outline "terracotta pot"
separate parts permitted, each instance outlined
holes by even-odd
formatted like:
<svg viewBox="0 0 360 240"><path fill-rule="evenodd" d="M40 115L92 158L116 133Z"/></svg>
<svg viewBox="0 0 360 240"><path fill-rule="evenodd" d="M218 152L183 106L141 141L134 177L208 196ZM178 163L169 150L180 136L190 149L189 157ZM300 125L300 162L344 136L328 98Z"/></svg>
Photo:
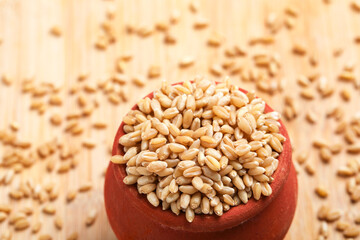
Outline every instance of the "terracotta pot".
<svg viewBox="0 0 360 240"><path fill-rule="evenodd" d="M271 186L274 192L268 197L263 197L258 201L251 198L246 205L242 204L232 208L220 217L213 215L196 215L192 223L187 222L183 213L177 216L169 210L164 211L159 207L155 208L148 202L145 195L140 195L137 191L135 185L130 186L123 184L123 179L126 175L125 169L125 165L117 165L110 163L106 174L105 185L105 202L106 210L110 224L118 239L126 240L137 239L170 239L174 240L181 239L215 239L272 240L283 239L289 228L293 218L297 201L297 182L296 173L293 166L291 158L291 144L285 127L281 121L280 131L287 139L284 144L283 152L279 156L279 164L278 168L273 175L274 180ZM112 154L123 154L123 150L118 144L119 138L124 134L123 129L124 122L122 122L115 137L113 147ZM265 111L269 112L273 111L267 104ZM152 93L147 96L153 98ZM136 104L133 109L137 108Z"/></svg>

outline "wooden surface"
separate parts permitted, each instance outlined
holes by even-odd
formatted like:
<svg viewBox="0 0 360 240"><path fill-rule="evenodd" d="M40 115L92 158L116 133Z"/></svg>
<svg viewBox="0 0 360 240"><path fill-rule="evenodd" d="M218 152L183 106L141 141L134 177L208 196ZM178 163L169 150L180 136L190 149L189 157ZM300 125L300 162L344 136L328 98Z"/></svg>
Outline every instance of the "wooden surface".
<svg viewBox="0 0 360 240"><path fill-rule="evenodd" d="M30 140L33 147L57 137L62 143L81 146L82 139L89 138L95 140L97 144L93 151L82 148L79 154L80 163L76 169L62 175L46 172L45 161L39 160L30 168L15 176L11 186L0 186L0 203L11 203L14 209L31 204L34 208L34 214L28 219L40 219L43 224L41 233L51 234L54 239L63 239L76 230L79 234L79 239L115 239L106 217L103 204L103 171L108 163L110 146L116 130L124 114L141 97L159 87L162 79L177 82L200 74L216 79L207 71L212 64L222 63L225 58L224 49L237 45L248 46L249 39L270 34L265 26L265 18L273 12L284 18L284 9L288 6L295 6L299 12L292 30L282 27L274 37L276 42L267 46L259 45L247 47L248 57L237 58L236 62L246 68L251 62L251 54L263 51L279 54L282 66L276 79L286 79L283 93L271 95L258 92L274 109L282 112L284 93L291 95L297 99L301 108L314 110L319 116L318 122L312 126L306 121L302 112L297 119L286 123L296 152L311 150L309 161L313 161L318 172L310 178L301 167L299 174L299 196L296 216L286 239L316 239L319 223L316 219L316 212L321 203L328 202L346 213L344 219L351 219L360 207L351 203L345 192L345 181L335 176L337 167L344 164L348 156L344 153L339 154L327 166L321 162L316 151L311 148L311 142L317 137L324 137L334 142L342 142L343 138L332 135L336 122L325 118L325 112L335 105L343 106L347 113L345 119L350 118L359 108L359 90L354 90L351 84L337 82L336 77L348 61L359 62L360 48L354 42L354 37L360 34L360 15L352 11L348 1L333 0L329 5L320 0L286 1L282 0L254 1L200 1L200 7L197 13L189 11L189 1L154 1L46 0L0 0L0 75L6 74L15 80L11 86L0 85L0 130L9 130L9 124L16 120L21 128L16 134L18 138ZM98 100L99 106L90 117L79 120L86 131L74 137L64 131L65 119L60 127L53 127L48 120L52 113L64 115L78 111L76 97L68 94L69 88L78 83L77 78L81 73L90 73L85 82L97 83L101 79L108 78L115 73L115 59L129 52L134 58L125 65L125 74L130 77L141 75L146 76L150 65L161 65L161 77L147 81L146 86L140 89L130 82L121 88L130 94L128 102L113 106L101 91L86 95L89 101ZM9 199L8 192L20 182L30 178L39 185L50 180L56 182L62 193L55 202L57 213L63 217L65 227L60 231L54 227L53 217L44 215L38 202L27 199L18 201ZM42 116L29 110L30 96L21 92L21 83L24 79L33 77L36 83L46 82L63 87L59 94L65 99L61 107L49 107ZM296 76L315 73L323 74L337 87L333 96L324 100L317 96L313 101L304 100L299 97L300 88L296 82ZM146 38L127 34L125 28L128 23L137 26L152 26L159 21L167 21L174 10L179 10L180 16L178 24L171 26L170 32L176 39L176 45L164 45L164 33L157 32ZM100 33L100 23L106 20L106 11L115 8L116 15L112 23L117 42L103 51L96 49L94 45ZM92 191L79 194L72 203L66 204L64 194L70 189L76 188L86 181L92 181L94 187ZM94 226L86 227L84 222L88 210L95 207L100 212ZM224 43L217 48L207 46L207 40L214 31L222 35ZM331 191L327 200L321 200L314 194L314 187L321 183ZM209 19L209 26L201 30L194 30L193 25L197 15ZM354 93L351 101L345 104L337 91L347 86ZM194 65L182 70L178 66L179 60L186 56L192 56L196 59ZM291 50L295 43L303 44L307 50L306 56L294 56ZM242 82L238 74L231 77L234 83L246 89L255 89L254 83ZM32 235L28 229L14 234L13 239L37 239L37 235ZM107 122L109 126L104 130L91 129L91 123L99 120ZM56 24L62 29L62 36L56 37L48 32ZM310 66L308 57L313 55L317 56L320 62L316 68ZM341 235L336 233L331 226L329 239L341 239ZM0 224L0 233L10 227L6 221ZM340 48L344 50L340 57L334 57L333 51ZM0 157L7 147L1 146ZM6 172L4 168L0 166L0 172ZM354 68L357 75L360 68Z"/></svg>

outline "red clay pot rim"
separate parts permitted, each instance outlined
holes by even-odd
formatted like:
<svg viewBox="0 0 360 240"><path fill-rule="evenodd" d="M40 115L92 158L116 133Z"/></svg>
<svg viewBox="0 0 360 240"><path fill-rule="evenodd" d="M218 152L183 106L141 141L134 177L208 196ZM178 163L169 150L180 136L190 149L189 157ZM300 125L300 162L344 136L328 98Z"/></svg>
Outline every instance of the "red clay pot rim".
<svg viewBox="0 0 360 240"><path fill-rule="evenodd" d="M125 185L123 193L129 196L129 201L146 215L162 226L177 230L181 230L193 232L210 232L219 231L234 227L248 220L262 212L277 196L288 177L291 161L291 145L289 137L285 127L280 119L280 133L286 137L286 140L283 145L283 152L278 156L279 163L278 167L273 176L274 180L271 184L273 192L269 197L263 197L257 201L252 198L249 200L247 204L241 204L235 207L231 207L229 211L225 212L221 217L215 215L197 215L192 223L187 222L182 213L178 216L174 214L169 210L163 211L161 205L155 208L148 202L145 195L139 194L135 185L128 186L123 183L123 180L126 175L125 165L118 165L110 162L108 170L113 170L116 180L119 185ZM116 134L113 145L112 155L124 154L123 149L119 144L118 141L121 136L125 134L123 128L124 123L122 122ZM266 104L265 112L271 112L274 110ZM153 99L153 92L145 96ZM107 206L107 212L111 212L110 206ZM131 109L133 110L137 109L137 104ZM247 91L239 88L242 92L247 93ZM182 84L182 82L181 82L172 85Z"/></svg>

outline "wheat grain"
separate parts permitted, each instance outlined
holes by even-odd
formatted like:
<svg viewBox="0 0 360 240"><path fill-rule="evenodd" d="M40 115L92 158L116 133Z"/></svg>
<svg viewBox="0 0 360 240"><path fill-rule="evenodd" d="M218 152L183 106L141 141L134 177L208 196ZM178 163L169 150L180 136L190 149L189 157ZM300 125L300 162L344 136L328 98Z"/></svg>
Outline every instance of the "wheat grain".
<svg viewBox="0 0 360 240"><path fill-rule="evenodd" d="M328 194L328 193L327 189L323 186L319 185L321 186L316 187L315 190L316 194L320 197L323 198L327 198Z"/></svg>
<svg viewBox="0 0 360 240"><path fill-rule="evenodd" d="M78 235L80 235L76 232L74 232L70 234L66 239L67 240L77 240L78 239Z"/></svg>

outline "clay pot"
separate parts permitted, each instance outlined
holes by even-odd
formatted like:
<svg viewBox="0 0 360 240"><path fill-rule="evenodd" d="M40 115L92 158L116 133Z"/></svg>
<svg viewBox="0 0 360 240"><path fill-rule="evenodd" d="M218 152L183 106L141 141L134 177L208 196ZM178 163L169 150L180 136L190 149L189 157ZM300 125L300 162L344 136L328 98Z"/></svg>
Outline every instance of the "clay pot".
<svg viewBox="0 0 360 240"><path fill-rule="evenodd" d="M283 239L289 228L294 215L297 201L297 182L296 173L291 158L291 144L285 127L281 121L280 131L287 139L284 143L282 152L279 157L279 165L273 176L275 180L271 184L273 192L268 198L263 196L257 201L251 198L248 203L233 207L220 217L213 215L196 215L192 223L187 222L183 213L177 216L169 210L164 211L159 207L155 208L148 202L145 195L140 195L134 185L130 186L124 184L123 180L126 175L125 165L116 165L110 162L105 179L105 203L107 215L112 228L118 239L124 240L139 239L169 239L173 240L182 239L213 239L274 240ZM123 154L123 150L118 144L119 138L124 134L122 121L114 140L112 154ZM265 112L273 111L267 104ZM147 96L152 99L152 93ZM136 104L133 109L137 108Z"/></svg>

